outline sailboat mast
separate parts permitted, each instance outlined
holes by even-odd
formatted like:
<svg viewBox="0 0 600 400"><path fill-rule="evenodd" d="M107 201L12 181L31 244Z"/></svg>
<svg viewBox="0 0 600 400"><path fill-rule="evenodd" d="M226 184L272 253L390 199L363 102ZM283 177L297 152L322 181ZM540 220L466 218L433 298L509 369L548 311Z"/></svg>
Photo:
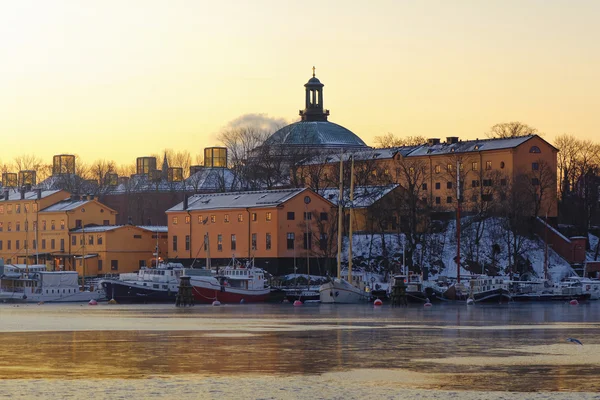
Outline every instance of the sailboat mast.
<svg viewBox="0 0 600 400"><path fill-rule="evenodd" d="M544 263L544 280L548 280L548 241L547 237L548 227L548 220L547 215L546 213L545 219L545 223L544 240L545 244Z"/></svg>
<svg viewBox="0 0 600 400"><path fill-rule="evenodd" d="M457 160L456 168L457 182L457 197L456 202L457 200L456 217L456 231L457 247L456 251L457 251L456 255L457 275L457 283L460 283L460 265L461 267L460 258L460 245L461 227L460 210L461 212L460 200L461 196L460 187L460 161Z"/></svg>
<svg viewBox="0 0 600 400"><path fill-rule="evenodd" d="M340 155L340 173L338 205L338 223L337 258L337 275L341 280L341 260L342 238L342 227L343 209L342 205L343 197L343 152Z"/></svg>
<svg viewBox="0 0 600 400"><path fill-rule="evenodd" d="M352 251L352 247L353 221L353 217L354 181L354 158L353 155L351 160L350 189L350 197L349 220L349 234L348 257L348 282L352 283L352 272L353 260Z"/></svg>
<svg viewBox="0 0 600 400"><path fill-rule="evenodd" d="M25 229L26 233L25 246L26 258L25 256L26 272L27 276L29 274L28 265L29 265L28 260L28 243L29 239L28 234L28 223L27 214L25 217Z"/></svg>
<svg viewBox="0 0 600 400"><path fill-rule="evenodd" d="M159 241L158 236L159 238L159 231L157 227L156 236L156 263L155 268L158 268L159 264Z"/></svg>

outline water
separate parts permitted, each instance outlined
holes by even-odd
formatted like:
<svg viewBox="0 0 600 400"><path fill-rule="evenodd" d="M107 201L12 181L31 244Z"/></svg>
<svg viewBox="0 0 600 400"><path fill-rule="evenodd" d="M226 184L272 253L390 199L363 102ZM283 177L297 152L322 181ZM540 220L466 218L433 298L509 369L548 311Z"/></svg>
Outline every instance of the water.
<svg viewBox="0 0 600 400"><path fill-rule="evenodd" d="M203 306L181 309L168 305L18 305L0 304L0 394L15 398L81 398L82 393L99 398L361 398L500 398L594 398L600 383L600 303L593 302L574 306L566 304L522 304L473 306L444 304L426 308L417 305L406 308L374 307L366 305L315 305L299 307L289 305L228 305L220 307ZM569 336L582 340L584 347L566 342Z"/></svg>

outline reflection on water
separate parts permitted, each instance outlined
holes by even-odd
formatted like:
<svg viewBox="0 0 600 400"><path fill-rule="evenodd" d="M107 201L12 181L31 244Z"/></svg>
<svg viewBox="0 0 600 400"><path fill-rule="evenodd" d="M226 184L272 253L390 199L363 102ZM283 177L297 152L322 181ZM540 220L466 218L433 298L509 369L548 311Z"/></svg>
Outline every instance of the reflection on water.
<svg viewBox="0 0 600 400"><path fill-rule="evenodd" d="M600 302L574 306L560 304L517 304L467 307L463 305L437 305L430 309L420 307L375 309L369 306L330 306L252 305L179 309L169 306L34 306L0 306L0 374L0 378L53 379L125 378L136 379L158 376L203 379L276 376L288 379L304 375L327 377L335 373L365 375L358 370L384 370L405 377L396 381L381 373L367 380L373 384L380 380L397 388L421 388L455 390L566 391L595 391L600 385ZM583 347L564 342L567 337L576 337L584 343Z"/></svg>

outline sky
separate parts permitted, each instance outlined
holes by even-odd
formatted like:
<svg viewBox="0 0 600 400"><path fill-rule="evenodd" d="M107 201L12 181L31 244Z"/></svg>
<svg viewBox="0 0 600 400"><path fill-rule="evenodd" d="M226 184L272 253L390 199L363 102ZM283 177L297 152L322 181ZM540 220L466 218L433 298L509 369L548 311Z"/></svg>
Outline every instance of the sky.
<svg viewBox="0 0 600 400"><path fill-rule="evenodd" d="M294 122L304 104L304 84L311 77L313 64L324 87L324 106L332 112L329 120L350 129L371 145L375 137L389 132L401 136L481 138L494 123L520 121L535 127L549 140L564 133L594 140L600 132L600 23L600 1L523 0L387 1L302 1L106 0L102 1L56 0L0 0L0 129L2 140L0 162L8 162L17 155L34 154L50 162L52 154L73 153L88 162L103 158L125 164L167 148L200 153L204 147L216 145L219 132L257 114L279 121Z"/></svg>

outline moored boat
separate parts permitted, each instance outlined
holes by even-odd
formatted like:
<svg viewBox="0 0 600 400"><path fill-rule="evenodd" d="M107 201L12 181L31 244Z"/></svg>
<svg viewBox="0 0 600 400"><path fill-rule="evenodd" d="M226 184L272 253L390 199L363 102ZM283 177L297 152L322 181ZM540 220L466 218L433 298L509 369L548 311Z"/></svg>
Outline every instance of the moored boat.
<svg viewBox="0 0 600 400"><path fill-rule="evenodd" d="M483 302L502 302L509 301L511 298L508 281L501 277L490 277L485 275L481 275L471 279L469 283L470 290L469 291L469 299L473 299L474 303Z"/></svg>
<svg viewBox="0 0 600 400"><path fill-rule="evenodd" d="M156 268L142 268L136 273L126 273L120 274L118 278L106 278L100 280L100 285L106 294L107 299L111 300L113 299L119 303L145 303L174 302L178 291L179 279L184 269L182 264L178 263L162 263Z"/></svg>
<svg viewBox="0 0 600 400"><path fill-rule="evenodd" d="M365 303L370 300L370 293L352 285L347 280L336 278L320 286L319 291L321 303L336 304L348 304Z"/></svg>

